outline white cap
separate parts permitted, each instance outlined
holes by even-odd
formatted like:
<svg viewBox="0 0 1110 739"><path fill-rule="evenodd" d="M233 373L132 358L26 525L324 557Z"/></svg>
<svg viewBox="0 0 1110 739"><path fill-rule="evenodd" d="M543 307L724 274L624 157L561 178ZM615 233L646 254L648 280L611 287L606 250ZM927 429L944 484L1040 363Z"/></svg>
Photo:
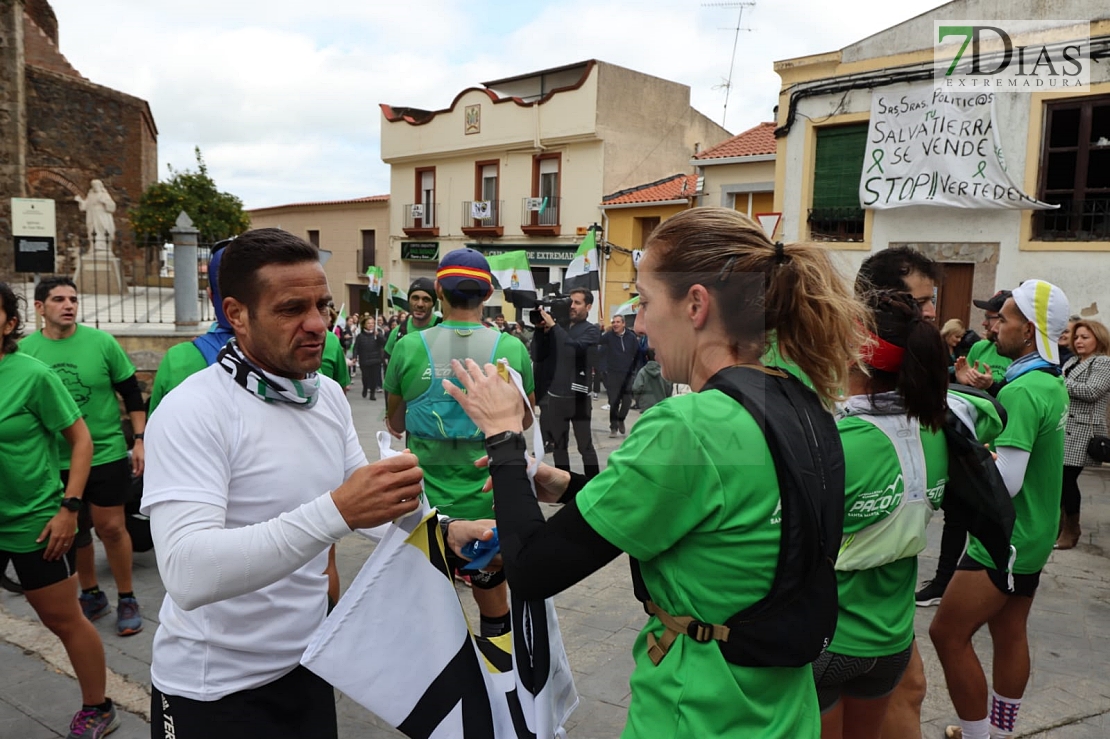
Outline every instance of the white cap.
<svg viewBox="0 0 1110 739"><path fill-rule="evenodd" d="M1012 291L1012 298L1024 317L1034 324L1036 344L1039 355L1045 360L1054 364L1060 364L1059 339L1066 329L1070 312L1067 297L1059 287L1042 280L1025 280L1020 286Z"/></svg>

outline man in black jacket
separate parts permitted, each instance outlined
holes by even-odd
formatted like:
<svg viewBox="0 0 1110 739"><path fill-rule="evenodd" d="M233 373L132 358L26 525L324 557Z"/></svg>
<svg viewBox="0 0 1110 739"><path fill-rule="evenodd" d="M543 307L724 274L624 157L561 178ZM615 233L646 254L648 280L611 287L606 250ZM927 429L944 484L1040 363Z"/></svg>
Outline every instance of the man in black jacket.
<svg viewBox="0 0 1110 739"><path fill-rule="evenodd" d="M589 389L589 355L600 339L599 328L587 320L594 296L586 289L571 290L570 323L565 327L556 323L549 313L540 309L543 320L533 338L532 351L541 410L540 422L545 442L545 450L552 453L556 468L569 471L569 427L573 427L578 450L582 457L585 475L590 479L600 472L597 454L592 442L591 429L592 404ZM543 379L545 388L541 389Z"/></svg>
<svg viewBox="0 0 1110 739"><path fill-rule="evenodd" d="M605 384L608 393L610 438L626 433L625 422L631 403L631 390L632 382L639 365L639 339L631 331L627 331L623 316L617 315L612 318L611 329L601 336L601 353L606 366Z"/></svg>

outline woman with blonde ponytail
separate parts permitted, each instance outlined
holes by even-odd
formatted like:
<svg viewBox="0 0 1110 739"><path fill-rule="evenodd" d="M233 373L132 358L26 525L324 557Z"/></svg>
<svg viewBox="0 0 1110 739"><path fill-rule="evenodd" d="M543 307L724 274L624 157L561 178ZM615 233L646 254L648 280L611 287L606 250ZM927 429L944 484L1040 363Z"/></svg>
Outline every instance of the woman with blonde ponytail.
<svg viewBox="0 0 1110 739"><path fill-rule="evenodd" d="M638 271L640 306L635 331L646 336L668 382L688 384L694 392L666 399L644 412L601 474L590 480L540 464L532 494L524 458L519 395L490 365L454 365L465 392L448 383L447 388L486 435L505 573L516 597L542 599L573 585L626 551L639 562L638 582L650 616L635 645L630 707L623 737L759 737L763 739L818 739L820 716L809 663L821 649L784 643L816 631L818 620L830 638L835 619L835 577L832 570L843 513L843 455L829 407L836 401L867 338L868 314L821 248L806 244L773 244L750 218L724 208L695 208L668 219L652 233ZM777 575L800 548L815 553L812 579L792 579L793 603L811 601L809 586L827 574L832 619L803 621L784 640L768 639L787 611L771 608L751 631L733 617L774 599ZM814 384L812 391L782 371L760 364L772 331L782 356L796 363ZM797 431L786 449L797 466L781 465L784 429ZM797 540L797 517L812 516L813 532ZM545 522L536 500L565 504ZM799 487L815 502L811 512L801 512ZM796 483L800 467L811 472L805 484ZM753 394L766 406L749 405Z"/></svg>

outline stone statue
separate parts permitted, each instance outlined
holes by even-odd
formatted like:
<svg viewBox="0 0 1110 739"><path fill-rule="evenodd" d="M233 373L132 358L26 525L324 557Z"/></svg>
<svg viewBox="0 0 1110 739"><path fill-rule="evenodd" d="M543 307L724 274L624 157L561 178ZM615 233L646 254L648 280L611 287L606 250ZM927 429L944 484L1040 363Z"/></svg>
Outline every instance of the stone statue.
<svg viewBox="0 0 1110 739"><path fill-rule="evenodd" d="M116 205L100 179L93 179L90 189L85 197L78 195L74 198L79 205L80 209L86 213L86 222L89 242L94 251L107 252L114 238L115 228L113 215Z"/></svg>

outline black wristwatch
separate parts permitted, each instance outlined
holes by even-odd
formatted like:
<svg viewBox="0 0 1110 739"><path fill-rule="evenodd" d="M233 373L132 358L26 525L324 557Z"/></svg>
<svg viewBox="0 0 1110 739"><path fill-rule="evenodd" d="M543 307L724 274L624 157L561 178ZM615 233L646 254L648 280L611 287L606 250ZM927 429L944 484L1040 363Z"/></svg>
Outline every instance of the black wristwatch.
<svg viewBox="0 0 1110 739"><path fill-rule="evenodd" d="M133 433L133 438L136 440L143 440L144 438L144 432Z"/></svg>
<svg viewBox="0 0 1110 739"><path fill-rule="evenodd" d="M527 448L525 438L522 433L513 431L505 431L485 438L485 447L487 454L492 455L495 450L503 448L514 448L524 452Z"/></svg>
<svg viewBox="0 0 1110 739"><path fill-rule="evenodd" d="M74 512L80 511L82 504L82 499L75 497L67 497L62 502L62 507L69 511Z"/></svg>

